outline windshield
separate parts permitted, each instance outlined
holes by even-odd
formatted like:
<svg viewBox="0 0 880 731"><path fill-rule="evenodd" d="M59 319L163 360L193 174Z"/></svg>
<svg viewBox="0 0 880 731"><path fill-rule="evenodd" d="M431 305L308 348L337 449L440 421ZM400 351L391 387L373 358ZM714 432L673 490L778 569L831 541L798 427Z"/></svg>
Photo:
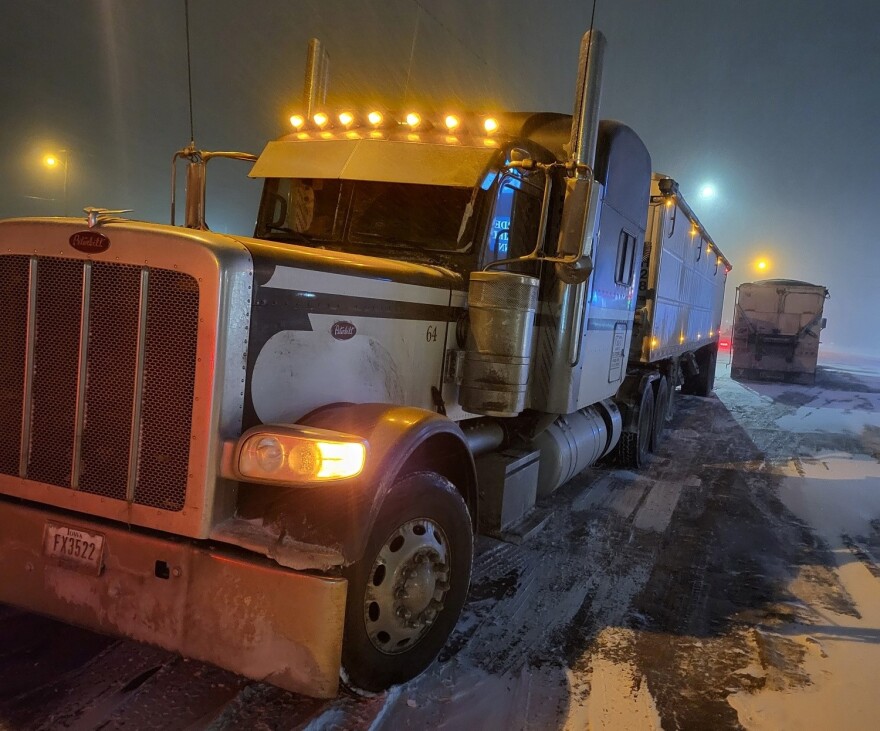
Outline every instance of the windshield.
<svg viewBox="0 0 880 731"><path fill-rule="evenodd" d="M471 243L476 222L475 205L479 188L458 187L366 181L346 181L322 179L269 179L266 183L255 233L256 237L307 243L313 240L406 247L437 251L456 251L466 249Z"/></svg>

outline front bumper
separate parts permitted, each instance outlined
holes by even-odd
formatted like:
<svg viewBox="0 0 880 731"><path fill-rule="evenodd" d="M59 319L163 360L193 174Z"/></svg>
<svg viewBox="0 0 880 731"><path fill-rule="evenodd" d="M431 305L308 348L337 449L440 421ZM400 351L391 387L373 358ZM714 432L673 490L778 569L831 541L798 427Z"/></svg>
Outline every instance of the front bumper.
<svg viewBox="0 0 880 731"><path fill-rule="evenodd" d="M162 647L280 687L318 697L337 694L347 582L342 579L303 574L280 567L267 560L245 557L239 552L173 540L89 520L84 517L0 500L0 601L104 633L128 637ZM66 567L43 555L43 531L48 521L104 536L103 568L97 576Z"/></svg>

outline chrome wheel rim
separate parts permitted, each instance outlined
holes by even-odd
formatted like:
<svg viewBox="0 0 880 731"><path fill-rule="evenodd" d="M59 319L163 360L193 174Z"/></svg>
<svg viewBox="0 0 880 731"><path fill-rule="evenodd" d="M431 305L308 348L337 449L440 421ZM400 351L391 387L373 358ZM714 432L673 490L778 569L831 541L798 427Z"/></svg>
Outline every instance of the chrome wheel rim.
<svg viewBox="0 0 880 731"><path fill-rule="evenodd" d="M376 649L386 654L396 654L407 651L423 638L443 609L445 598L450 586L449 550L447 537L439 525L428 518L419 518L403 524L390 535L376 557L367 582L364 605L364 619L368 637Z"/></svg>

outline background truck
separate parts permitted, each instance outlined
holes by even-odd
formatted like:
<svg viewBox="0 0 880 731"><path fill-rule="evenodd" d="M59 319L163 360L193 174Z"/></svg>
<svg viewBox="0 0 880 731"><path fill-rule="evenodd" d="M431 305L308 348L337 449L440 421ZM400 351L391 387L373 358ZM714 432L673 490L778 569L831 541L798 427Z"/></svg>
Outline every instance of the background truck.
<svg viewBox="0 0 880 731"><path fill-rule="evenodd" d="M737 289L733 335L733 349L730 375L737 380L775 380L806 384L814 383L817 364L820 332L827 325L823 313L824 303L830 294L824 286L788 279L773 279L741 284Z"/></svg>
<svg viewBox="0 0 880 731"><path fill-rule="evenodd" d="M307 113L292 117L294 132L268 144L249 174L265 180L254 237L212 234L204 223L205 163L213 156L252 158L241 153L178 152L188 160L185 228L124 220L95 208L83 219L14 219L0 225L0 600L96 629L149 642L317 697L335 694L340 674L352 685L374 691L414 676L434 659L457 621L468 590L475 530L502 533L529 511L536 500L602 457L637 467L660 438L676 389L706 395L711 388L728 263L667 176L652 176L649 153L631 128L598 118L604 38L592 30L584 36L574 114L449 115L435 120L381 110L329 112L322 103L326 67L314 43L307 75Z"/></svg>

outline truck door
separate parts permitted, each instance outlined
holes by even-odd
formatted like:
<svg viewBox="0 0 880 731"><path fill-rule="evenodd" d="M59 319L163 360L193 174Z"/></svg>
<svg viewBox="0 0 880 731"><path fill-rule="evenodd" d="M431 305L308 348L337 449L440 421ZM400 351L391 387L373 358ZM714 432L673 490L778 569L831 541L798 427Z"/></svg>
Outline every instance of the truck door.
<svg viewBox="0 0 880 731"><path fill-rule="evenodd" d="M636 300L639 269L643 251L650 187L651 162L644 144L631 129L618 123L604 122L600 125L595 174L603 189L597 226L598 233L593 250L594 270L588 286L582 347L583 371L577 404L582 407L613 395L626 375L626 366L632 334L632 323Z"/></svg>

